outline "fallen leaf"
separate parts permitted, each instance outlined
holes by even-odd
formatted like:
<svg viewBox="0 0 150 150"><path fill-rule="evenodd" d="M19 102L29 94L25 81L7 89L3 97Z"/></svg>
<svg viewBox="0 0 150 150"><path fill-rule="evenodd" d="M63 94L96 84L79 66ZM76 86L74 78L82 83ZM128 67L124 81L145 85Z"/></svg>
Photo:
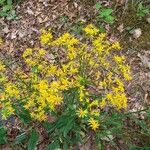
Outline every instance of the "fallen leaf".
<svg viewBox="0 0 150 150"><path fill-rule="evenodd" d="M150 69L150 60L147 55L142 55L139 53L138 52L138 56L141 60L141 61L145 67Z"/></svg>
<svg viewBox="0 0 150 150"><path fill-rule="evenodd" d="M29 15L34 15L34 12L28 7L26 11Z"/></svg>
<svg viewBox="0 0 150 150"><path fill-rule="evenodd" d="M10 43L9 49L9 53L12 53L14 51L14 47L13 43Z"/></svg>

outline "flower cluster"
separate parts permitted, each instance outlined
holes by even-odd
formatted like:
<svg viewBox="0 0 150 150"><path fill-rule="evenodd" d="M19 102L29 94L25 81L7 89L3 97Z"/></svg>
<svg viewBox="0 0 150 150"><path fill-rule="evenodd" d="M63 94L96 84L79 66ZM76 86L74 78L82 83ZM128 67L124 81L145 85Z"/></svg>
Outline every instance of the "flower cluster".
<svg viewBox="0 0 150 150"><path fill-rule="evenodd" d="M72 89L77 89L77 100L74 102L76 106L75 109L77 116L82 119L94 130L98 129L100 125L99 117L105 107L112 107L118 110L127 108L127 98L125 92L125 81L131 80L130 71L130 67L126 64L124 55L120 55L121 48L118 42L110 42L107 38L106 34L102 33L93 25L89 25L83 29L89 39L84 43L75 38L72 34L66 33L54 40L50 29L49 31L42 30L40 41L43 48L27 48L24 52L22 56L26 64L29 71L24 71L20 68L14 70L18 77L13 77L13 81L9 81L5 75L6 71L5 67L1 62L0 67L0 83L2 87L0 95L3 119L5 119L12 114L15 113L14 104L21 103L25 109L29 111L32 118L37 120L42 121L47 119L47 114L57 110L64 102L64 91Z"/></svg>

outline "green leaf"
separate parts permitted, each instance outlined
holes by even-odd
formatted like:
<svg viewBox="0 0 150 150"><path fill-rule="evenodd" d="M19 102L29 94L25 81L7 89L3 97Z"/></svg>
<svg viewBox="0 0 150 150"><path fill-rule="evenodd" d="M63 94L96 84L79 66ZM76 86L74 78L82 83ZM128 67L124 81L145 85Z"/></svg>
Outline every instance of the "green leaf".
<svg viewBox="0 0 150 150"><path fill-rule="evenodd" d="M25 110L25 108L21 107L24 105L19 103L18 106L13 105L15 106L13 106L15 110L16 115L20 118L20 121L21 119L23 123L27 125L31 122L31 119L29 111Z"/></svg>
<svg viewBox="0 0 150 150"><path fill-rule="evenodd" d="M59 143L59 141L57 140L53 142L46 147L46 150L58 150L60 146Z"/></svg>
<svg viewBox="0 0 150 150"><path fill-rule="evenodd" d="M1 126L0 129L0 144L6 144L7 142L7 135L6 132L7 134L7 129L5 127Z"/></svg>
<svg viewBox="0 0 150 150"><path fill-rule="evenodd" d="M27 139L27 137L28 137L26 133L25 132L21 134L16 137L14 145L15 144L19 144L23 142L23 141Z"/></svg>
<svg viewBox="0 0 150 150"><path fill-rule="evenodd" d="M142 17L143 17L148 14L149 14L150 10L146 7L144 6L142 2L138 4L137 12L137 16Z"/></svg>
<svg viewBox="0 0 150 150"><path fill-rule="evenodd" d="M33 74L34 73L38 73L39 72L38 67L39 66L33 66L32 69Z"/></svg>
<svg viewBox="0 0 150 150"><path fill-rule="evenodd" d="M147 9L145 9L140 11L136 14L140 17L143 17L149 13L149 10Z"/></svg>
<svg viewBox="0 0 150 150"><path fill-rule="evenodd" d="M17 16L15 10L12 10L8 16L7 17L8 20L13 20L17 18Z"/></svg>
<svg viewBox="0 0 150 150"><path fill-rule="evenodd" d="M12 0L7 0L7 5L12 5Z"/></svg>
<svg viewBox="0 0 150 150"><path fill-rule="evenodd" d="M114 21L114 17L109 15L109 17L108 15L105 19L107 23L111 23L111 25Z"/></svg>
<svg viewBox="0 0 150 150"><path fill-rule="evenodd" d="M63 136L66 137L67 137L67 135L71 129L72 129L74 124L73 125L74 119L75 118L72 118L69 120L68 121L65 127L64 126Z"/></svg>
<svg viewBox="0 0 150 150"><path fill-rule="evenodd" d="M28 144L28 150L35 150L36 149L36 145L37 145L39 139L39 135L37 131L35 130L33 130L30 137Z"/></svg>
<svg viewBox="0 0 150 150"><path fill-rule="evenodd" d="M18 114L19 118L23 121L23 123L28 125L31 121L30 117L26 114L21 112Z"/></svg>
<svg viewBox="0 0 150 150"><path fill-rule="evenodd" d="M106 31L104 27L102 25L101 27L100 25L99 30L101 33L105 33ZM103 96L99 95L97 95L101 97L100 98Z"/></svg>
<svg viewBox="0 0 150 150"><path fill-rule="evenodd" d="M113 10L109 8L107 9L103 9L100 13L101 18L102 17L106 17L110 15L113 11Z"/></svg>
<svg viewBox="0 0 150 150"><path fill-rule="evenodd" d="M0 6L3 6L5 2L5 0L0 0Z"/></svg>
<svg viewBox="0 0 150 150"><path fill-rule="evenodd" d="M71 28L71 30L74 34L81 35L83 30L83 25L80 23L75 25Z"/></svg>
<svg viewBox="0 0 150 150"><path fill-rule="evenodd" d="M43 123L44 128L49 131L50 131L54 128L54 124L50 123L46 121Z"/></svg>
<svg viewBox="0 0 150 150"><path fill-rule="evenodd" d="M143 9L143 5L144 4L140 3L138 5L137 11L139 11Z"/></svg>
<svg viewBox="0 0 150 150"><path fill-rule="evenodd" d="M64 140L63 143L63 150L68 150L69 148L68 142L71 140L68 141Z"/></svg>
<svg viewBox="0 0 150 150"><path fill-rule="evenodd" d="M1 11L0 12L0 16L2 17L6 17L7 16L7 12Z"/></svg>
<svg viewBox="0 0 150 150"><path fill-rule="evenodd" d="M149 109L146 111L146 115L149 120L150 118L150 109Z"/></svg>
<svg viewBox="0 0 150 150"><path fill-rule="evenodd" d="M12 5L7 5L3 6L3 12L7 12L12 9Z"/></svg>
<svg viewBox="0 0 150 150"><path fill-rule="evenodd" d="M95 6L95 8L99 10L101 7L102 9L102 4L98 2L97 2Z"/></svg>

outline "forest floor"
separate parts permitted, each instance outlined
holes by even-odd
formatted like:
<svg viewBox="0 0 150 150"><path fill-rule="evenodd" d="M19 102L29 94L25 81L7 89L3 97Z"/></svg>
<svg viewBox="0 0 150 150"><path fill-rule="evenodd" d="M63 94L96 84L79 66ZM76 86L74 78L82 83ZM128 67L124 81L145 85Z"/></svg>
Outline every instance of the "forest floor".
<svg viewBox="0 0 150 150"><path fill-rule="evenodd" d="M19 63L21 58L22 53L26 48L39 46L39 40L40 30L44 28L51 28L57 36L67 31L71 32L77 36L80 36L80 29L81 27L80 22L87 24L92 23L99 27L101 26L96 18L97 14L97 10L95 8L95 4L99 1L94 0L82 2L78 0L75 1L71 0L26 0L18 4L15 9L17 13L17 19L13 20L8 20L4 18L0 18L0 36L5 40L5 44L0 47L1 51L5 54L6 57L12 57L11 59L15 62ZM106 31L109 38L111 40L117 39L121 44L123 48L123 52L127 59L128 63L131 67L133 79L127 86L126 90L129 98L129 111L138 111L143 109L145 105L150 107L150 22L148 22L148 16L141 19L137 17L135 12L131 5L115 0L111 2L106 0L102 1L104 5L110 7L114 10L115 21L113 24L109 24L103 23L102 25ZM88 149L89 143L82 149ZM6 147L5 150L9 150L9 147ZM107 150L111 149L108 145ZM137 33L130 32L131 30L135 32Z"/></svg>

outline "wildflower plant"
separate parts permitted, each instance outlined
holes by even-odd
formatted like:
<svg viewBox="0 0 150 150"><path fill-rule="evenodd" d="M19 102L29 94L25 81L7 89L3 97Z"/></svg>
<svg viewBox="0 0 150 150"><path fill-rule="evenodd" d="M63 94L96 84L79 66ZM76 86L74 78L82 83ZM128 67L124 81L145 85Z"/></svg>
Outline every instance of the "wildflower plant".
<svg viewBox="0 0 150 150"><path fill-rule="evenodd" d="M0 17L6 17L6 19L11 20L17 19L16 11L13 9L13 4L16 3L17 3L21 0L15 0L17 1L11 0L0 0Z"/></svg>
<svg viewBox="0 0 150 150"><path fill-rule="evenodd" d="M141 2L138 4L137 11L137 16L141 18L144 17L150 13L150 9L148 8L143 5L143 2Z"/></svg>
<svg viewBox="0 0 150 150"><path fill-rule="evenodd" d="M104 33L100 33L98 29L94 25L90 24L82 30L85 32L85 38L81 41L80 41L72 35L68 33L65 33L58 38L54 38L51 30L42 30L40 37L41 47L27 48L24 52L22 57L29 71L25 71L22 67L15 68L13 77L10 79L7 68L1 60L0 67L0 83L1 87L0 100L2 118L5 119L12 115L18 115L18 105L20 111L23 110L27 111L32 119L37 121L44 122L48 120L48 116L55 116L57 121L53 129L57 126L63 126L63 121L67 119L67 124L64 125L68 129L64 128L59 130L63 135L67 135L73 127L77 131L77 126L81 126L85 129L88 128L94 131L100 129L102 124L105 123L102 114L105 113L106 108L110 108L119 111L127 108L127 98L125 92L125 82L131 80L130 72L130 68L126 63L125 57L121 53L121 47L119 42L111 42L107 39L107 35Z"/></svg>
<svg viewBox="0 0 150 150"><path fill-rule="evenodd" d="M112 24L114 23L115 19L115 17L113 15L113 9L104 7L101 3L97 2L95 6L95 7L98 11L98 16L97 17L99 21L99 19L107 23Z"/></svg>

